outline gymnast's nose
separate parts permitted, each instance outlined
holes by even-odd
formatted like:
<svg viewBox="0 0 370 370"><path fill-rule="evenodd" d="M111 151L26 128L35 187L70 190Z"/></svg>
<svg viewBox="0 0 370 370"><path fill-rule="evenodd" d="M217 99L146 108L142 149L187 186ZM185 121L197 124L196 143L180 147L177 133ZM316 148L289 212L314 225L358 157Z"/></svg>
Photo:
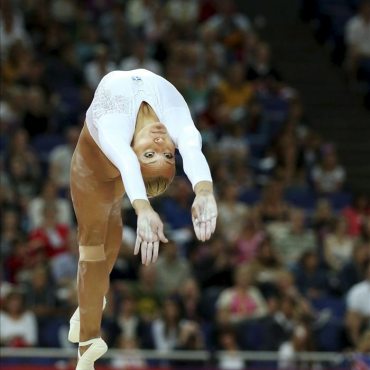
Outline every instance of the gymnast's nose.
<svg viewBox="0 0 370 370"><path fill-rule="evenodd" d="M154 140L155 143L160 144L164 142L164 139L160 137L156 137Z"/></svg>

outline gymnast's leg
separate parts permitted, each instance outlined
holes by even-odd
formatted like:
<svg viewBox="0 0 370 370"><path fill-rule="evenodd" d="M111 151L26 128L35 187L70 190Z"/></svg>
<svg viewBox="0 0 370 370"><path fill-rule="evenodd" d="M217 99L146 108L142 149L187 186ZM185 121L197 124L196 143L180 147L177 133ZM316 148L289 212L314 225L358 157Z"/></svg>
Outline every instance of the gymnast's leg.
<svg viewBox="0 0 370 370"><path fill-rule="evenodd" d="M109 218L114 202L114 191L115 185L114 181L102 181L97 179L84 157L77 150L72 160L71 173L71 193L78 224L78 237L80 254L77 279L78 289L80 329L79 338L80 345L79 354L83 355L87 350L86 356L82 356L77 366L78 370L92 369L94 361L106 351L106 344L100 339L100 331L104 296L109 288L109 268L106 258L104 243L106 239Z"/></svg>

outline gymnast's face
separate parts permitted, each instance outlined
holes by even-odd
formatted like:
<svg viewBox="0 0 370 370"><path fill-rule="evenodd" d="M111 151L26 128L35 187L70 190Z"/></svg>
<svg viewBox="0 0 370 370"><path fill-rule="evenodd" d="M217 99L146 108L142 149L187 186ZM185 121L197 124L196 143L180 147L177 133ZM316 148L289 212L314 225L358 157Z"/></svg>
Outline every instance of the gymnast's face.
<svg viewBox="0 0 370 370"><path fill-rule="evenodd" d="M143 128L135 134L132 146L143 168L154 167L161 166L157 168L164 169L168 167L172 167L175 163L175 146L169 135L165 126L162 123L156 122Z"/></svg>

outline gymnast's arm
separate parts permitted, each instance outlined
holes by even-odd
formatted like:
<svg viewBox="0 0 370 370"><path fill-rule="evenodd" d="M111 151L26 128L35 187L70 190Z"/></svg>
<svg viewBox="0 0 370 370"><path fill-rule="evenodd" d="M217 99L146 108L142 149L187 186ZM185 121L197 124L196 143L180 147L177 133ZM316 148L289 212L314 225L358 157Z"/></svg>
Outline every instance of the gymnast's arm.
<svg viewBox="0 0 370 370"><path fill-rule="evenodd" d="M196 196L192 206L192 215L194 230L198 239L204 241L209 239L215 230L217 215L217 207L213 193L213 183L209 167L206 159L202 151L202 141L200 133L196 128L191 117L189 110L184 100L183 106L169 109L166 112L166 120L171 124L170 130L171 130L182 158L184 171L192 184Z"/></svg>
<svg viewBox="0 0 370 370"><path fill-rule="evenodd" d="M142 177L139 162L137 157L130 145L130 139L124 131L124 127L125 116L117 113L111 113L100 118L97 126L99 141L102 150L109 160L117 167L120 172L125 190L133 206L137 215L137 236L135 248L135 254L138 254L141 248L142 259L142 263L147 265L151 262L155 262L158 256L159 240L165 243L168 241L164 235L163 230L163 224L158 215L152 208L148 200L144 183Z"/></svg>

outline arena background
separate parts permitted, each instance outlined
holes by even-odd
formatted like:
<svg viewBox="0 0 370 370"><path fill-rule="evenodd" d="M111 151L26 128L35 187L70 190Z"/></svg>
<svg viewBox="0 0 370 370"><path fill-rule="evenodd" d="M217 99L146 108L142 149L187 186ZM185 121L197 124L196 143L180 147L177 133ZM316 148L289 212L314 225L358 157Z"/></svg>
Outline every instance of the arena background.
<svg viewBox="0 0 370 370"><path fill-rule="evenodd" d="M86 1L58 0L1 1L1 50L1 260L0 365L2 369L74 369L76 350L66 339L69 317L76 307L75 279L77 262L76 225L69 197L69 162L94 90L103 75L114 69L146 68L167 77L184 95L203 138L203 148L211 167L219 206L217 234L205 245L195 241L189 212L192 200L192 190L183 174L179 157L175 182L166 194L152 202L161 215L172 243L161 249L158 264L144 269L132 252L135 235L135 216L126 199L122 207L125 228L121 252L111 277L111 288L103 321L103 334L111 349L96 369L158 368L261 369L369 369L370 344L370 205L369 200L370 178L370 6L367 0L260 0L256 1L206 0L92 0Z"/></svg>

